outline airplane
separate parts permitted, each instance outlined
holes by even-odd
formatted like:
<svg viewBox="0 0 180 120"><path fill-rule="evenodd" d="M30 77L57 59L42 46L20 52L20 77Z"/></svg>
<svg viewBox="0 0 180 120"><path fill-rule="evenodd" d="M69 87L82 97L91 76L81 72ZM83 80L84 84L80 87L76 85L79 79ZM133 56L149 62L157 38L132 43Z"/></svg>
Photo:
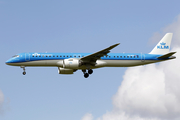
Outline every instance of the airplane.
<svg viewBox="0 0 180 120"><path fill-rule="evenodd" d="M177 52L169 52L173 33L167 33L154 48L151 52L147 54L139 53L110 53L110 50L114 48L120 44L120 43L116 44L94 53L21 53L14 56L8 60L6 62L7 65L15 66L19 66L24 69L23 70L23 75L25 75L26 74L25 67L43 67L41 66L50 67L58 67L58 73L61 74L72 74L78 70L82 70L83 73L85 78L86 78L90 77L88 76L93 73L93 69L95 69L103 67L130 67L143 65L160 62L168 60L174 59L177 57L173 56L171 56Z"/></svg>

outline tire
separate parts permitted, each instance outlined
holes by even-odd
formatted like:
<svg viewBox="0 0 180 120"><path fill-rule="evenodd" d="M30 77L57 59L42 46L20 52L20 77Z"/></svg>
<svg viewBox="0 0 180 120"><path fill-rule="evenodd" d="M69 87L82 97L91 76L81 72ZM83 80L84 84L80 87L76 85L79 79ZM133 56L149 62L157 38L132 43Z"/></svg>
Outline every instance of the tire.
<svg viewBox="0 0 180 120"><path fill-rule="evenodd" d="M86 72L84 75L85 78L88 78L89 76L88 72L87 74Z"/></svg>
<svg viewBox="0 0 180 120"><path fill-rule="evenodd" d="M26 75L26 72L23 72L23 75Z"/></svg>
<svg viewBox="0 0 180 120"><path fill-rule="evenodd" d="M93 70L91 69L87 71L89 72L87 73L92 74L93 72Z"/></svg>

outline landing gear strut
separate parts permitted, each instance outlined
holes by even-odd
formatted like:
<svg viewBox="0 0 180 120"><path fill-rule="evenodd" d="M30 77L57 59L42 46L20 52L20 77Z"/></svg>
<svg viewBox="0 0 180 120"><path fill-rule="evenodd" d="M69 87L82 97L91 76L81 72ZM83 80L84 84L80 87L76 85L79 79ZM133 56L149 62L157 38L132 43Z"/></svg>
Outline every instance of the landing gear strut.
<svg viewBox="0 0 180 120"><path fill-rule="evenodd" d="M86 69L83 69L82 72L84 73L84 77L87 78L90 76L88 75L93 73L93 70L91 69L88 70L88 74L86 71Z"/></svg>
<svg viewBox="0 0 180 120"><path fill-rule="evenodd" d="M23 66L20 67L23 68L23 73L21 74L26 75L25 67Z"/></svg>

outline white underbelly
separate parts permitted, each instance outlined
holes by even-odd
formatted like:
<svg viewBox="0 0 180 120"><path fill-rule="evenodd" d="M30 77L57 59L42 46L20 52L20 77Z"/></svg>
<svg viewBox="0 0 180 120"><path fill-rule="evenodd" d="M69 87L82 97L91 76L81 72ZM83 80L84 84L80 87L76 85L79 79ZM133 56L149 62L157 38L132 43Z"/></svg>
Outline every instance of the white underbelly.
<svg viewBox="0 0 180 120"><path fill-rule="evenodd" d="M136 60L98 60L105 64L101 65L102 64L98 65L97 63L96 67L102 66L103 67L130 67L142 65L153 63L158 62L160 61L146 60L147 61Z"/></svg>
<svg viewBox="0 0 180 120"><path fill-rule="evenodd" d="M60 66L56 63L63 61L61 60L40 60L36 61L29 61L18 63L12 63L13 66L44 66L55 67L57 66L62 67Z"/></svg>
<svg viewBox="0 0 180 120"><path fill-rule="evenodd" d="M130 67L142 65L158 62L159 62L161 61L147 60L143 61L139 60L97 60L95 66L90 66L91 70L92 69L103 67ZM63 67L63 63L62 61L64 60L40 60L38 61L33 61L17 63L12 63L13 66L35 66L39 67L37 66L54 67ZM79 69L85 69L88 67L86 66L80 66Z"/></svg>

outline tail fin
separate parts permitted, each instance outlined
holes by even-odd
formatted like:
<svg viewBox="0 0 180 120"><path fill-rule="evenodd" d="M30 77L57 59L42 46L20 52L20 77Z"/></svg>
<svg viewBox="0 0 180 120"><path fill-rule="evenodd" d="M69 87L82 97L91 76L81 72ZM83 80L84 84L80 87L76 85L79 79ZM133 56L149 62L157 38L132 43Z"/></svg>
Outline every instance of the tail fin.
<svg viewBox="0 0 180 120"><path fill-rule="evenodd" d="M165 54L169 53L171 42L173 33L167 33L161 40L154 48L149 54Z"/></svg>

